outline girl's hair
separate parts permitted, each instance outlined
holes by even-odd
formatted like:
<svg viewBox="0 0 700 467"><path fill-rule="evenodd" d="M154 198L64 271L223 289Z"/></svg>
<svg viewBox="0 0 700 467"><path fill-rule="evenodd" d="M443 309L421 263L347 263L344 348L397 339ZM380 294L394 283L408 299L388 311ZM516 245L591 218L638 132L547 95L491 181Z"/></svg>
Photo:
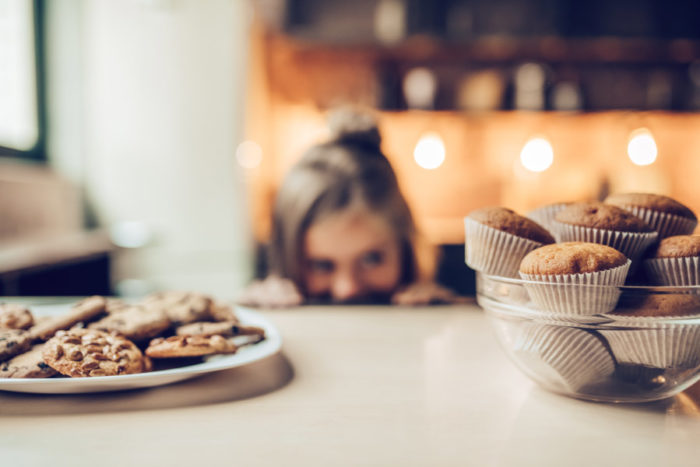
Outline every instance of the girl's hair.
<svg viewBox="0 0 700 467"><path fill-rule="evenodd" d="M344 109L330 114L329 123L332 137L328 142L311 147L286 176L277 194L273 215L269 263L272 272L289 279L302 288L303 250L304 235L310 226L324 217L358 203L369 211L386 219L396 236L401 248L403 273L401 279L403 285L432 274L434 265L429 263L435 260L427 252L417 232L410 210L400 191L395 174L389 162L380 149L381 137L373 117L366 113Z"/></svg>

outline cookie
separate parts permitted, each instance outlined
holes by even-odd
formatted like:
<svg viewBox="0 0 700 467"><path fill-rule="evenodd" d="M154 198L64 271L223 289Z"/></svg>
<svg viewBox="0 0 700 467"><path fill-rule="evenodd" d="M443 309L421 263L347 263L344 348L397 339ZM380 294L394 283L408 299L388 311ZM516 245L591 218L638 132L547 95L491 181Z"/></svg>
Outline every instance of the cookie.
<svg viewBox="0 0 700 467"><path fill-rule="evenodd" d="M214 302L211 307L211 316L214 321L233 322L239 322L238 318L232 306L231 305Z"/></svg>
<svg viewBox="0 0 700 467"><path fill-rule="evenodd" d="M42 340L46 340L53 336L57 331L67 329L78 323L92 319L96 317L105 311L106 301L104 297L98 296L91 296L75 304L67 314L55 317L49 320L40 322L30 329L32 337Z"/></svg>
<svg viewBox="0 0 700 467"><path fill-rule="evenodd" d="M72 377L108 376L127 374L142 373L144 366L143 355L134 343L121 336L113 335L94 329L78 329L74 328L67 331L59 330L46 344L42 353L44 361L60 373Z"/></svg>
<svg viewBox="0 0 700 467"><path fill-rule="evenodd" d="M98 321L91 323L88 327L92 329L97 329L109 332L116 332L131 340L140 340L154 337L170 327L170 321L167 316L165 311L159 307L150 307L138 305L128 305L121 308Z"/></svg>
<svg viewBox="0 0 700 467"><path fill-rule="evenodd" d="M0 329L0 362L7 360L26 351L30 348L33 338L29 331L17 329Z"/></svg>
<svg viewBox="0 0 700 467"><path fill-rule="evenodd" d="M146 298L142 304L147 307L162 308L171 322L177 325L206 320L211 318L211 311L212 299L203 294L188 292L170 291L168 292L161 292L153 294Z"/></svg>
<svg viewBox="0 0 700 467"><path fill-rule="evenodd" d="M228 354L236 352L237 346L221 335L214 335L212 336L173 336L166 338L157 338L152 341L145 352L147 356L154 358L164 358L191 357L218 354Z"/></svg>
<svg viewBox="0 0 700 467"><path fill-rule="evenodd" d="M154 367L152 359L146 355L143 355L143 359L142 372L152 372Z"/></svg>
<svg viewBox="0 0 700 467"><path fill-rule="evenodd" d="M34 324L34 318L29 309L21 305L8 303L0 304L0 328L9 329L27 329Z"/></svg>
<svg viewBox="0 0 700 467"><path fill-rule="evenodd" d="M122 300L115 298L107 298L105 304L105 312L109 314L115 313L126 310L132 306L131 304L127 303Z"/></svg>
<svg viewBox="0 0 700 467"><path fill-rule="evenodd" d="M264 329L254 326L248 326L242 325L236 322L196 322L176 328L176 334L179 336L207 336L220 335L226 337L230 337L244 335L258 335L264 337L265 333Z"/></svg>
<svg viewBox="0 0 700 467"><path fill-rule="evenodd" d="M59 373L43 361L42 353L45 343L33 346L29 351L16 356L8 361L0 364L0 378L49 378Z"/></svg>

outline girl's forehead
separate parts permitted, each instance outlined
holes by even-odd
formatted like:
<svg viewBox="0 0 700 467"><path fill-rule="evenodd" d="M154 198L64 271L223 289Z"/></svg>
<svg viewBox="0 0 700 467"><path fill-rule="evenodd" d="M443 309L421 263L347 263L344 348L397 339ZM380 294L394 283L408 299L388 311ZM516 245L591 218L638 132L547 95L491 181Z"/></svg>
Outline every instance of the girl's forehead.
<svg viewBox="0 0 700 467"><path fill-rule="evenodd" d="M339 261L345 259L352 260L370 250L381 250L397 244L397 236L386 219L378 214L365 210L344 210L324 218L311 225L304 235L303 245L305 254L314 257L332 258Z"/></svg>
<svg viewBox="0 0 700 467"><path fill-rule="evenodd" d="M343 209L327 213L316 220L311 224L310 228L319 228L326 229L363 228L375 230L391 230L391 224L388 218L375 210L372 209L363 203L355 203Z"/></svg>

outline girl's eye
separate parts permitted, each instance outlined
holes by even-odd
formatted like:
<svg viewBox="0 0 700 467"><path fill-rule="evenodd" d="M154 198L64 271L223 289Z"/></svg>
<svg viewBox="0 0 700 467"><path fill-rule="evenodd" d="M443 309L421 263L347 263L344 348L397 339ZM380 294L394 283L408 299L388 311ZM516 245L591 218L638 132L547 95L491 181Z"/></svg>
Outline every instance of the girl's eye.
<svg viewBox="0 0 700 467"><path fill-rule="evenodd" d="M367 253L362 257L362 264L367 267L372 267L377 266L383 263L384 256L381 252L377 251L371 251Z"/></svg>
<svg viewBox="0 0 700 467"><path fill-rule="evenodd" d="M334 268L334 266L332 262L328 260L309 260L309 268L312 272L320 274L326 274L332 272Z"/></svg>

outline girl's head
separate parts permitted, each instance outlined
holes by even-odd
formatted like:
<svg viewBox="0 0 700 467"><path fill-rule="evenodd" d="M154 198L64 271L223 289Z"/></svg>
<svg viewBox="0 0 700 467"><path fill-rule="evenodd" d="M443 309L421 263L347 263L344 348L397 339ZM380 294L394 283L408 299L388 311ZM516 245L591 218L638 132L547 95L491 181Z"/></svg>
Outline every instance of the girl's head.
<svg viewBox="0 0 700 467"><path fill-rule="evenodd" d="M380 135L374 122L368 115L345 111L333 114L330 122L333 138L328 142L312 147L288 173L278 192L273 214L270 263L274 272L295 282L308 298L328 298L336 301L359 300L377 300L388 296L400 286L415 281L419 274L416 252L416 231L410 211L401 193L393 170L380 149Z"/></svg>

